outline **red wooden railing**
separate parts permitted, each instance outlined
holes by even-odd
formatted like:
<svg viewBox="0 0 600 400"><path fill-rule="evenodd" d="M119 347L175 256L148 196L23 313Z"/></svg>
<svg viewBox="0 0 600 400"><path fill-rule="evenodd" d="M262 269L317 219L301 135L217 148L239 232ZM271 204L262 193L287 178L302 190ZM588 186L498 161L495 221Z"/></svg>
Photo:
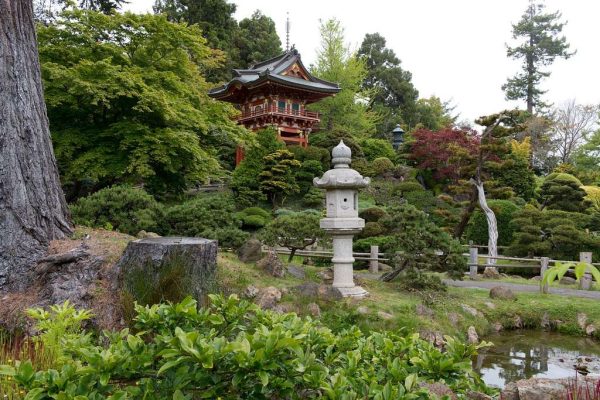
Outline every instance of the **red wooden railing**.
<svg viewBox="0 0 600 400"><path fill-rule="evenodd" d="M304 118L309 119L319 120L319 113L310 111L302 110L295 110L288 108L280 108L276 106L272 106L259 109L255 108L254 110L248 111L243 111L240 119L244 119L251 118L258 116L269 115L275 115L292 116Z"/></svg>

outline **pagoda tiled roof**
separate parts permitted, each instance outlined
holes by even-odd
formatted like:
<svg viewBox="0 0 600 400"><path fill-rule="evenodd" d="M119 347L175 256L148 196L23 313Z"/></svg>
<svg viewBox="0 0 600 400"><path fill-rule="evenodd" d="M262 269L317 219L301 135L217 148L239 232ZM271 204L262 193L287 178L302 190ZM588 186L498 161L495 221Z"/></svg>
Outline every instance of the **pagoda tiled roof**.
<svg viewBox="0 0 600 400"><path fill-rule="evenodd" d="M209 91L209 96L217 98L221 98L226 96L232 86L238 83L247 88L250 89L268 81L284 85L317 92L330 94L334 94L340 91L340 87L336 84L318 78L311 75L302 63L300 55L296 49L292 49L276 57L253 65L247 69L233 69L234 77L226 84ZM298 64L309 80L283 74L295 64Z"/></svg>

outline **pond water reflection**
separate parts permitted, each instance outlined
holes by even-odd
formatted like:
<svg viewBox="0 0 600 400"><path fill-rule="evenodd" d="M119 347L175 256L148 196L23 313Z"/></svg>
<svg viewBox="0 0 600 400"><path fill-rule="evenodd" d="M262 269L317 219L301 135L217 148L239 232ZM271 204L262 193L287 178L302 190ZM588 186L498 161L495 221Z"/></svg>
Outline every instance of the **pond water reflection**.
<svg viewBox="0 0 600 400"><path fill-rule="evenodd" d="M482 351L473 361L473 367L482 377L486 384L503 388L508 382L535 377L556 378L575 377L575 365L586 368L592 374L600 374L600 343L585 337L574 337L556 333L537 331L509 331L487 336L485 340L494 343L494 347Z"/></svg>

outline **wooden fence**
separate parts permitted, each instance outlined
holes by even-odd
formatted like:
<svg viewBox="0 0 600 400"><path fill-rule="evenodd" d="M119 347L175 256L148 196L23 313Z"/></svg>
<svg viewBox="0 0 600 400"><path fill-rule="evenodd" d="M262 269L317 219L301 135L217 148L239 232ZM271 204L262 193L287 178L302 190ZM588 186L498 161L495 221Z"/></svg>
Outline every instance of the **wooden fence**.
<svg viewBox="0 0 600 400"><path fill-rule="evenodd" d="M544 274L547 269L558 263L572 263L577 261L551 259L548 257L530 258L501 256L501 255L493 257L486 254L479 254L479 248L487 248L487 246L481 246L469 245L469 252L463 254L468 260L468 274L471 279L476 279L479 268L493 267L498 269L509 268L528 268L540 270L540 278ZM379 272L379 263L391 260L385 253L381 253L378 246L371 246L370 252L354 252L353 257L357 260L369 261L369 272L375 273ZM329 250L316 250L296 250L295 255L307 257L326 258L333 258L333 252ZM586 262L599 267L600 263L592 263L592 252L581 252L579 262ZM591 286L592 279L591 274L586 273L581 282L581 287L588 290ZM291 251L285 248L274 248L278 254L285 254L289 255ZM547 292L547 285L543 290ZM482 263L480 259L484 260Z"/></svg>

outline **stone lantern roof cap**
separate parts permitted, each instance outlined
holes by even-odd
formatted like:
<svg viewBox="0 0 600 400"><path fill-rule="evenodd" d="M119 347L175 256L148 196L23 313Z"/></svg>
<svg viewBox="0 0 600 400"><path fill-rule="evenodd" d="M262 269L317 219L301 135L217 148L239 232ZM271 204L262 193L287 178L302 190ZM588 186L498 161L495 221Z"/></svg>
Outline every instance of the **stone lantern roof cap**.
<svg viewBox="0 0 600 400"><path fill-rule="evenodd" d="M351 149L341 141L332 151L332 162L334 169L327 170L321 178L314 178L313 183L316 187L326 189L344 188L345 189L356 189L368 186L370 182L370 178L364 177L357 171L349 167L351 160Z"/></svg>

